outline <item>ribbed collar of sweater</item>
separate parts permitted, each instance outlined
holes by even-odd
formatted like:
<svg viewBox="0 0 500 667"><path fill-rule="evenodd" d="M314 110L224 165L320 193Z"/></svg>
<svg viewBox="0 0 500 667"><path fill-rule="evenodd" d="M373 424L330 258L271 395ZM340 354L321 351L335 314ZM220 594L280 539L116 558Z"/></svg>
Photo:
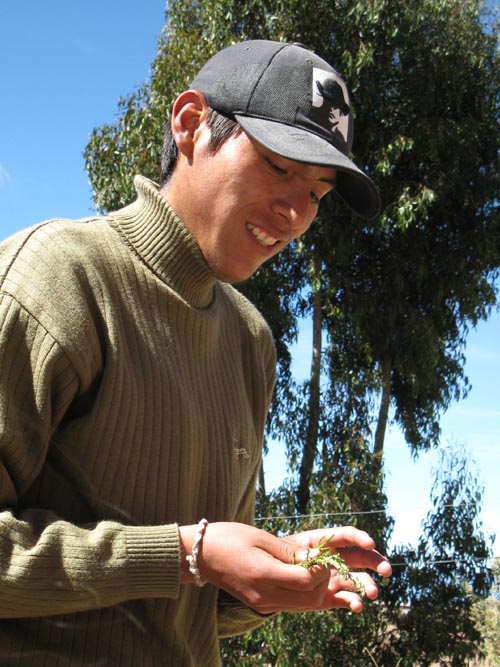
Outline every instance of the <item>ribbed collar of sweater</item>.
<svg viewBox="0 0 500 667"><path fill-rule="evenodd" d="M214 297L217 280L207 263L198 245L190 233L160 193L157 184L142 176L136 176L134 182L138 195L137 200L128 206L109 215L110 221L125 238L127 242L156 275L191 305L197 308L206 308L211 305Z"/></svg>

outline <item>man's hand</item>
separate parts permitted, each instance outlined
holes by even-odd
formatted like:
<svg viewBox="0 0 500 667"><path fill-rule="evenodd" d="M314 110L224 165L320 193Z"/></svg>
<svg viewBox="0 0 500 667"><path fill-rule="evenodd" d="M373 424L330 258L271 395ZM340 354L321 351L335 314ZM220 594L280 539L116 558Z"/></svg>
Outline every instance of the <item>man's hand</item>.
<svg viewBox="0 0 500 667"><path fill-rule="evenodd" d="M315 566L309 569L299 566L300 562L314 555L314 550L322 540L327 540L332 553L339 553L348 567L362 570L369 569L383 576L390 576L391 568L386 559L374 549L374 542L368 534L353 527L343 527L308 531L280 539L267 532L245 524L221 522L208 525L198 558L198 564L202 577L208 582L226 591L259 613L265 614L280 611L298 612L337 608L347 608L359 613L364 606L358 590L362 587L367 598L372 600L377 597L378 589L371 576L366 572L353 572L354 581L350 578L345 578L334 568ZM190 552L197 526L180 527L181 541L185 555ZM190 580L184 565L181 579L185 584Z"/></svg>

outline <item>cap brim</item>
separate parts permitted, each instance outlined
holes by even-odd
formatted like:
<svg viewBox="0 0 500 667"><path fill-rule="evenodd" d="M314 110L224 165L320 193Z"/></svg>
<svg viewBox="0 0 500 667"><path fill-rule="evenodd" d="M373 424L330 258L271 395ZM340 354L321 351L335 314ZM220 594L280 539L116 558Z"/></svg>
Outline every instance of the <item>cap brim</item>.
<svg viewBox="0 0 500 667"><path fill-rule="evenodd" d="M380 198L378 190L373 181L356 166L349 158L327 141L319 136L305 130L274 121L235 114L236 120L246 133L256 141L275 153L286 158L305 163L336 168L339 172L336 190L356 214L366 219L371 219L379 213L380 207Z"/></svg>

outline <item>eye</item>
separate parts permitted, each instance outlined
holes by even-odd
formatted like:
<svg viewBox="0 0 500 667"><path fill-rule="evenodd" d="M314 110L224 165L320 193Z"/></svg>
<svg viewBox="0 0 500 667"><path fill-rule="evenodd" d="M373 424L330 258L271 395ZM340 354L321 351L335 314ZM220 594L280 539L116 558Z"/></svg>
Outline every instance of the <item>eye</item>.
<svg viewBox="0 0 500 667"><path fill-rule="evenodd" d="M311 192L310 195L311 202L316 205L319 205L320 201L321 198L317 196L314 192Z"/></svg>
<svg viewBox="0 0 500 667"><path fill-rule="evenodd" d="M265 157L266 161L271 168L276 174L281 175L285 175L287 174L287 170L283 168L278 165L268 157Z"/></svg>

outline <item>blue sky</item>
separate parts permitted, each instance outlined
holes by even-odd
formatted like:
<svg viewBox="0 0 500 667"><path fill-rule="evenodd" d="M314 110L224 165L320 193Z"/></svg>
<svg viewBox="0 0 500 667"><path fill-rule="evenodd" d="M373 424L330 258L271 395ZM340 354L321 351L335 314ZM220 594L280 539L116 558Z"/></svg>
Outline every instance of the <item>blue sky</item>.
<svg viewBox="0 0 500 667"><path fill-rule="evenodd" d="M0 22L0 212L0 239L36 222L53 217L83 217L93 212L92 194L84 168L83 151L93 128L116 119L119 98L129 94L146 80L156 51L156 41L164 23L164 1L153 0L141 3L130 0L55 0L15 2L4 2ZM468 337L466 371L473 386L468 398L450 409L442 421L444 443L457 442L471 452L484 489L482 516L485 530L498 535L494 553L500 555L500 413L498 384L500 380L500 316L495 313ZM434 452L422 455L416 463L412 460L398 430L392 429L388 435L386 450L387 486L390 508L396 519L395 541L417 542L422 517L430 507L429 498L433 467L438 463ZM295 351L297 375L307 372L310 361L310 333L306 322ZM276 446L266 462L267 485L277 484L286 472L280 447Z"/></svg>

